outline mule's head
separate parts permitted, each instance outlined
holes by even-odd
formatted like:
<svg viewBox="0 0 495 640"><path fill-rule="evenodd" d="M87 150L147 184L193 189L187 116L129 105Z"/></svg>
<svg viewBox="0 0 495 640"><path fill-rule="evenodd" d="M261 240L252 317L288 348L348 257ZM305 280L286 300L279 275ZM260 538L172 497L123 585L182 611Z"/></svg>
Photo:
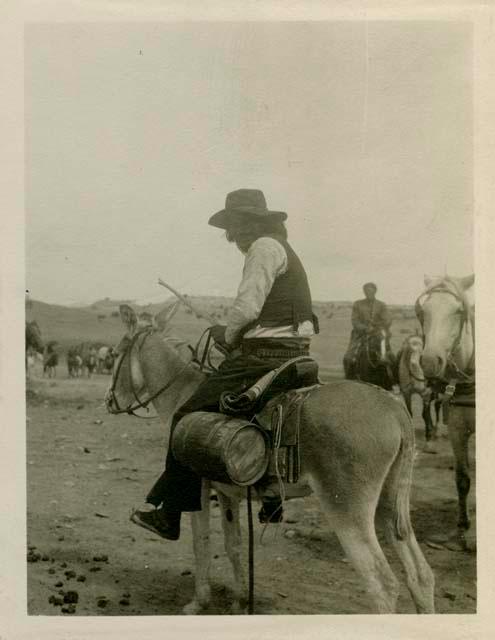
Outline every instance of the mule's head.
<svg viewBox="0 0 495 640"><path fill-rule="evenodd" d="M144 378L139 356L141 347L147 336L156 329L163 331L178 307L178 302L163 310L154 317L147 313L143 313L138 317L135 311L128 305L124 304L119 307L121 319L125 328L125 332L117 347L113 351L114 361L111 382L104 399L107 409L110 413L123 412L137 403L139 398L144 398L146 393L146 383Z"/></svg>
<svg viewBox="0 0 495 640"><path fill-rule="evenodd" d="M421 317L424 335L424 348L421 360L421 365L427 378L443 378L450 354L456 349L460 341L463 328L467 320L469 309L469 304L466 293L472 286L474 282L474 275L463 278L451 278L447 277L434 280L425 278L426 289L424 295L426 296L421 306Z"/></svg>

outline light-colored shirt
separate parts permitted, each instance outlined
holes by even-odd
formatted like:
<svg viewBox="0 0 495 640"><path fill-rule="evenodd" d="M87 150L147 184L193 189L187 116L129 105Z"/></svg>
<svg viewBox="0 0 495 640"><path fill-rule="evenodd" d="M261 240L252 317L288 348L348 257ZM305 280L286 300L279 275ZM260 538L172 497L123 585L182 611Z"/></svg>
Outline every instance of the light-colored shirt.
<svg viewBox="0 0 495 640"><path fill-rule="evenodd" d="M239 286L236 298L227 316L227 324L225 339L228 344L235 343L242 329L248 324L256 320L259 316L276 278L285 273L288 267L288 259L284 247L275 239L268 237L262 237L253 242L246 254L242 280ZM258 324L245 333L244 338L299 338L303 341L309 341L314 332L312 321L307 320L299 324L298 329L294 330L292 325L277 327L263 327Z"/></svg>

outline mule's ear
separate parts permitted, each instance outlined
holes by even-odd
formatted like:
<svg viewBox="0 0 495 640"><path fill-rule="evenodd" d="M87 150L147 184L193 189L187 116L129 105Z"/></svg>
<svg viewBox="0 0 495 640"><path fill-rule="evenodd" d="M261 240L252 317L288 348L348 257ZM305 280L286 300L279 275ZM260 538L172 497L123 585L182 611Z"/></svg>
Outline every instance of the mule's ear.
<svg viewBox="0 0 495 640"><path fill-rule="evenodd" d="M471 274L471 275L464 277L460 279L460 284L462 288L464 291L472 287L475 281L475 274Z"/></svg>
<svg viewBox="0 0 495 640"><path fill-rule="evenodd" d="M164 331L167 325L176 313L178 310L181 303L180 300L178 300L170 306L164 307L159 313L154 316L154 322L158 329L162 332Z"/></svg>
<svg viewBox="0 0 495 640"><path fill-rule="evenodd" d="M432 284L434 279L430 276L425 274L424 277L424 283L426 287L428 287Z"/></svg>
<svg viewBox="0 0 495 640"><path fill-rule="evenodd" d="M131 334L135 329L137 324L137 319L135 311L127 304L123 304L119 306L120 314L122 321L127 328Z"/></svg>

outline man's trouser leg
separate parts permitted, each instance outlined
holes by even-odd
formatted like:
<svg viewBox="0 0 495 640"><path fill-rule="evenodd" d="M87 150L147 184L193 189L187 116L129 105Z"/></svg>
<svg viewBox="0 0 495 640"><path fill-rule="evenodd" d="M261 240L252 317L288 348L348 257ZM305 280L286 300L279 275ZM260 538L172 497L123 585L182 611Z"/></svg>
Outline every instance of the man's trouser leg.
<svg viewBox="0 0 495 640"><path fill-rule="evenodd" d="M173 456L170 444L174 428L183 416L196 411L210 411L215 412L219 410L218 404L221 393L227 390L234 392L242 390L255 383L259 378L277 365L261 363L254 366L249 370L245 369L250 365L249 360L240 360L224 361L224 366L218 374L213 374L203 382L193 395L174 415L171 427L171 435L167 454L165 470L157 480L148 494L146 501L158 507L163 504L164 509L170 511L196 511L201 510L201 478L191 470L177 461Z"/></svg>
<svg viewBox="0 0 495 640"><path fill-rule="evenodd" d="M218 411L218 398L221 392L218 383L207 379L200 386L190 399L174 414L170 432L170 437L164 470L147 495L146 501L158 507L163 504L164 509L171 511L196 511L201 510L201 478L190 469L177 461L174 457L171 450L171 441L174 428L183 416L194 411L201 410Z"/></svg>

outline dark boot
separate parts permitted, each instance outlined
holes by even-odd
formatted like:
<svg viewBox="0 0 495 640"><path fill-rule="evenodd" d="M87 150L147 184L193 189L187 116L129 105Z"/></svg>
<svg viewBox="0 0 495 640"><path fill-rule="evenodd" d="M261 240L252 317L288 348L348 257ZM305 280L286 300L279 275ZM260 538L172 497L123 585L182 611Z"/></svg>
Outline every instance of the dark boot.
<svg viewBox="0 0 495 640"><path fill-rule="evenodd" d="M262 497L262 507L258 514L260 523L279 523L283 521L283 504L280 497Z"/></svg>
<svg viewBox="0 0 495 640"><path fill-rule="evenodd" d="M180 535L180 526L181 512L165 511L162 507L151 511L141 511L137 510L132 513L130 518L132 522L146 529L155 533L161 537L170 540L177 540Z"/></svg>

